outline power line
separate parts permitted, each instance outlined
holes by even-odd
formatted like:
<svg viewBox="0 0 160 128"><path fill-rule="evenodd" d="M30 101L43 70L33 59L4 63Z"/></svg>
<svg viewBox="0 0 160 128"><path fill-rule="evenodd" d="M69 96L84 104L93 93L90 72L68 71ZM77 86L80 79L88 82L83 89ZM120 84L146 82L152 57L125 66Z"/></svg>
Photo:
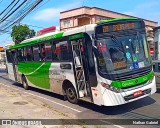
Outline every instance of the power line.
<svg viewBox="0 0 160 128"><path fill-rule="evenodd" d="M7 28L12 26L23 19L26 15L34 9L42 0L41 0L35 4L31 9L30 7L30 11L29 9L26 14L22 15L23 16L17 19L12 23L2 30L2 31L7 29Z"/></svg>
<svg viewBox="0 0 160 128"><path fill-rule="evenodd" d="M21 25L25 25L33 27L39 28L43 29L44 27L33 25L22 23L18 23ZM9 21L12 22L10 20L6 20L4 21ZM2 31L0 28L0 33Z"/></svg>
<svg viewBox="0 0 160 128"><path fill-rule="evenodd" d="M15 12L18 10L16 9L18 9L26 2L28 1L26 0L24 0L21 4L8 15L9 11L7 14L7 15L4 16L0 21L0 23L4 21L5 20ZM19 2L15 3L18 4L18 3ZM13 9L12 7L11 11ZM13 5L13 7L14 7L14 6Z"/></svg>
<svg viewBox="0 0 160 128"><path fill-rule="evenodd" d="M1 12L0 15L2 15L15 1L16 0L14 0Z"/></svg>
<svg viewBox="0 0 160 128"><path fill-rule="evenodd" d="M2 0L0 2L1 3L4 1Z"/></svg>
<svg viewBox="0 0 160 128"><path fill-rule="evenodd" d="M26 17L29 13L33 11L33 9L34 9L44 0L23 0L19 5L16 3L20 3L18 2L22 0L19 0L14 3L13 1L8 5L6 9L1 12L1 14L4 14L2 18L0 18L0 27L1 33L3 30L3 32L9 29L14 25L18 23L20 23L20 21ZM15 5L16 5L16 7L12 6ZM44 27L40 27L38 28L42 28ZM47 3L49 0L46 2Z"/></svg>
<svg viewBox="0 0 160 128"><path fill-rule="evenodd" d="M51 0L47 0L46 2L31 12L34 12L49 2Z"/></svg>

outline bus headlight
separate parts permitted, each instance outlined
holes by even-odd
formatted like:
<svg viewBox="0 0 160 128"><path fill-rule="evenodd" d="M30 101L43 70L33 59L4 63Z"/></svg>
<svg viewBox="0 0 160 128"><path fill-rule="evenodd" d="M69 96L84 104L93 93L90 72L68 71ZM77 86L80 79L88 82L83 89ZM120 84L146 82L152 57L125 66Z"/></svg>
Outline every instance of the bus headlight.
<svg viewBox="0 0 160 128"><path fill-rule="evenodd" d="M122 90L113 86L110 86L109 84L102 82L101 81L101 85L107 89L108 89L117 93L120 93L121 91Z"/></svg>
<svg viewBox="0 0 160 128"><path fill-rule="evenodd" d="M151 79L150 77L149 81L148 79L148 84L152 83L152 82L154 78L154 73Z"/></svg>

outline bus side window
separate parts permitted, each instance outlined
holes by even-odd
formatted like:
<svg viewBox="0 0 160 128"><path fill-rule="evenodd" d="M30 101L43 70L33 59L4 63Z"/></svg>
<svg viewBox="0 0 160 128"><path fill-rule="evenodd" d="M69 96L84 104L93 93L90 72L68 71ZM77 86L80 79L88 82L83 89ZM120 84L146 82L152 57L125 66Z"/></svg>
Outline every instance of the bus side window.
<svg viewBox="0 0 160 128"><path fill-rule="evenodd" d="M56 61L60 61L60 54L61 52L60 45L61 44L57 43L53 45L53 48L54 52L53 50L54 54L54 60Z"/></svg>
<svg viewBox="0 0 160 128"><path fill-rule="evenodd" d="M23 49L21 48L20 47L17 51L17 57L19 62L25 61L23 59Z"/></svg>
<svg viewBox="0 0 160 128"><path fill-rule="evenodd" d="M27 61L33 61L33 52L31 47L26 47L26 55Z"/></svg>
<svg viewBox="0 0 160 128"><path fill-rule="evenodd" d="M49 42L50 43L45 43L45 60L48 61L52 61L52 56L51 43Z"/></svg>
<svg viewBox="0 0 160 128"><path fill-rule="evenodd" d="M10 50L6 50L6 55L8 63L12 63L13 61L11 54L11 51Z"/></svg>
<svg viewBox="0 0 160 128"><path fill-rule="evenodd" d="M34 61L40 61L40 54L39 45L35 45L34 47L33 45L33 51Z"/></svg>
<svg viewBox="0 0 160 128"><path fill-rule="evenodd" d="M67 61L71 60L71 50L69 50L68 43L68 41L64 40L66 41L62 41L55 43L53 43L53 60L58 61Z"/></svg>
<svg viewBox="0 0 160 128"><path fill-rule="evenodd" d="M40 61L45 61L45 53L46 55L45 51L46 53L45 49L45 45L43 44L41 44L41 48L40 57Z"/></svg>
<svg viewBox="0 0 160 128"><path fill-rule="evenodd" d="M23 57L24 61L27 61L27 55L26 46L23 50Z"/></svg>

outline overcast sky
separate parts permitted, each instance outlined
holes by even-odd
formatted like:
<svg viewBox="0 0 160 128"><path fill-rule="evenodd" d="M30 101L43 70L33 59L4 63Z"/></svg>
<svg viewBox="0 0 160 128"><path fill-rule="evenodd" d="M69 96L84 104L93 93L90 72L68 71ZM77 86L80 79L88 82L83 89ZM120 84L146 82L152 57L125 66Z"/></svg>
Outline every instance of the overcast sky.
<svg viewBox="0 0 160 128"><path fill-rule="evenodd" d="M155 21L160 23L160 9L159 11L160 5L160 1L158 0L44 0L42 4L34 11L27 16L21 23L30 25L34 26L38 26L36 27L30 27L30 28L35 30L36 31L40 30L42 28L38 28L40 27L44 28L52 26L59 26L59 12L66 10L75 8L83 6L86 6L93 7L93 6L105 9L122 13L127 14L138 17L150 20ZM9 34L4 34L0 35L0 46L4 46L4 45L12 42L12 41ZM0 4L0 12L8 5L8 1L2 1Z"/></svg>

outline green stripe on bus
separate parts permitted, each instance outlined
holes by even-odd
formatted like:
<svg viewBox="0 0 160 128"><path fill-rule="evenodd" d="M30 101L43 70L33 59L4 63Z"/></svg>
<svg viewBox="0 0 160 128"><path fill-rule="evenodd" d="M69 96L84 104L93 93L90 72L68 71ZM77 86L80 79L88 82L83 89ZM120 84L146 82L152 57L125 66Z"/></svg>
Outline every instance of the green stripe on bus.
<svg viewBox="0 0 160 128"><path fill-rule="evenodd" d="M83 33L79 33L79 34L69 36L69 40L79 39L84 37L84 34Z"/></svg>
<svg viewBox="0 0 160 128"><path fill-rule="evenodd" d="M155 73L151 72L148 74L134 79L123 81L112 81L111 85L116 87L119 88L124 88L139 85L137 84L141 84L145 82L146 82L152 78L153 78L154 74Z"/></svg>
<svg viewBox="0 0 160 128"><path fill-rule="evenodd" d="M118 18L106 20L102 20L96 23L98 24L102 23L106 23L111 22L118 21L131 20L137 20L139 18L129 18L125 17L127 18Z"/></svg>
<svg viewBox="0 0 160 128"><path fill-rule="evenodd" d="M59 32L59 33L44 37L40 38L27 41L25 42L24 40L22 43L12 46L9 47L9 49L14 49L23 47L35 44L45 41L52 39L61 38L62 37L64 32Z"/></svg>
<svg viewBox="0 0 160 128"><path fill-rule="evenodd" d="M18 71L25 75L30 82L38 87L44 88L46 89L50 89L50 84L49 73L49 69L51 65L51 62L44 62L44 65L43 62L19 62L18 65ZM39 68L38 69L38 70L35 69Z"/></svg>

